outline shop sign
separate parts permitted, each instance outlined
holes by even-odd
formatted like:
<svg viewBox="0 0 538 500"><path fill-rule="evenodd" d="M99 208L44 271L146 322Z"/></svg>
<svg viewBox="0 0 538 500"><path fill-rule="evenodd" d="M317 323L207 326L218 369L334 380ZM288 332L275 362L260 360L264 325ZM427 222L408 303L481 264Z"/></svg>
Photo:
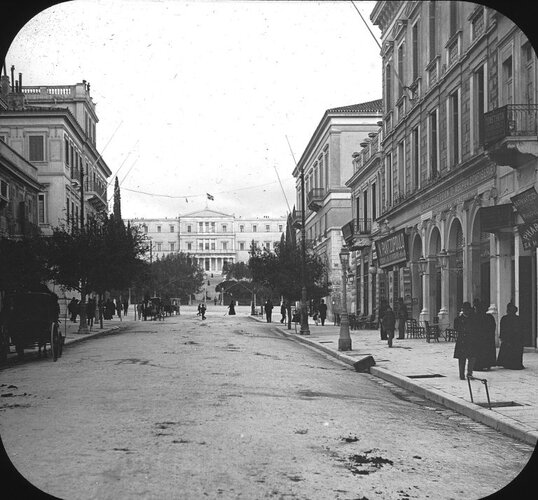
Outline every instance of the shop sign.
<svg viewBox="0 0 538 500"><path fill-rule="evenodd" d="M504 228L511 228L513 225L513 208L511 204L504 204L487 207L480 207L480 217L481 231L486 232L494 233Z"/></svg>
<svg viewBox="0 0 538 500"><path fill-rule="evenodd" d="M533 186L525 191L515 196L510 198L517 211L527 224L532 223L538 220L538 194Z"/></svg>
<svg viewBox="0 0 538 500"><path fill-rule="evenodd" d="M375 242L376 251L380 267L384 267L408 260L407 238L405 233L405 229L401 229Z"/></svg>
<svg viewBox="0 0 538 500"><path fill-rule="evenodd" d="M518 231L522 240L523 248L526 250L531 250L534 248L538 247L538 221L528 224L523 224L518 226Z"/></svg>

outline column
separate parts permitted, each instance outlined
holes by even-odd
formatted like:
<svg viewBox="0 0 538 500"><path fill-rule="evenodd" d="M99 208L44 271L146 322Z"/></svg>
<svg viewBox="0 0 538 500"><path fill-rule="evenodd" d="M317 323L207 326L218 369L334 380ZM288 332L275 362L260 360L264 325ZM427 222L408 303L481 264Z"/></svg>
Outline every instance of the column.
<svg viewBox="0 0 538 500"><path fill-rule="evenodd" d="M497 233L492 240L490 254L491 255L490 286L492 302L487 312L494 316L497 324L499 323L499 313L504 314L506 306L513 298L511 267L511 242L512 234Z"/></svg>
<svg viewBox="0 0 538 500"><path fill-rule="evenodd" d="M435 280L435 274L432 273L435 269L434 263L435 259L429 256L425 258L427 262L426 269L426 273L422 276L423 296L424 297L423 304L423 308L420 314L419 318L419 322L423 324L426 321L430 322L430 313L431 309L432 299L430 291L432 288L432 280ZM433 288L435 284L433 281Z"/></svg>

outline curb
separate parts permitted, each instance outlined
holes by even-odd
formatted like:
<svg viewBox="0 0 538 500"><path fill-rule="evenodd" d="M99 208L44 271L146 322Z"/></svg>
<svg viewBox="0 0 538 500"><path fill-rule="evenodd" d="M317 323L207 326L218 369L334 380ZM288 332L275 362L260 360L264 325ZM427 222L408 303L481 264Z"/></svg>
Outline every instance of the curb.
<svg viewBox="0 0 538 500"><path fill-rule="evenodd" d="M411 381L406 377L393 372L387 369L373 366L368 370L371 375L392 383L409 391L441 405L485 425L532 446L536 447L538 440L538 431L523 424L517 424L511 419L499 414L492 415L491 410L480 407L437 389L431 388L426 388ZM284 330L279 326L275 325L276 329L285 336L323 352L355 368L358 360L320 344L315 341Z"/></svg>
<svg viewBox="0 0 538 500"><path fill-rule="evenodd" d="M110 328L97 331L98 332L91 332L87 334L83 334L75 333L72 335L78 335L75 337L71 337L65 340L64 346L95 338L97 338L112 332L120 330L123 327L119 326L115 326Z"/></svg>

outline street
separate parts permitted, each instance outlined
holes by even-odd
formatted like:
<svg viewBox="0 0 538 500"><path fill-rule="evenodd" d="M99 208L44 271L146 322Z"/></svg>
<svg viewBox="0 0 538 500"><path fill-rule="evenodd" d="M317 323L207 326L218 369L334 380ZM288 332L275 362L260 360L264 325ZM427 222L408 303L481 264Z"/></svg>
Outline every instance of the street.
<svg viewBox="0 0 538 500"><path fill-rule="evenodd" d="M192 309L182 307L182 315L155 321L125 323L118 333L67 346L60 361L34 360L4 368L0 373L0 427L3 444L16 468L35 486L56 497L68 499L167 498L241 498L352 499L457 498L478 499L498 491L519 474L531 456L533 448L367 374L360 374L335 360L283 337L269 324L256 322L244 315L226 316L224 308L211 307L204 322Z"/></svg>

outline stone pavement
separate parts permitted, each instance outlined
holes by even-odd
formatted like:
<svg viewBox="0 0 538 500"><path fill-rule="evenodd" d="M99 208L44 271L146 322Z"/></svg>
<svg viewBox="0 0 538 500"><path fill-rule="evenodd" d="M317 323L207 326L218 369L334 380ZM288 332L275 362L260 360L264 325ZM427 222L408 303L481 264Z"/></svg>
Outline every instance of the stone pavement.
<svg viewBox="0 0 538 500"><path fill-rule="evenodd" d="M279 322L279 313L271 324L285 335L337 358L345 363L352 365L366 356L373 356L376 364L369 369L371 374L404 388L527 443L535 446L538 440L538 350L526 347L523 359L525 370L510 370L495 366L489 371L474 371L474 378L486 379L492 408L488 408L485 384L477 380L470 381L474 403L472 404L468 381L459 380L458 361L453 358L454 342L447 342L443 339L429 343L424 339L394 339L393 348L388 348L386 341L382 341L378 330L355 330L351 332L352 350L345 352L338 351L339 327L332 324L321 326L310 324L310 335L299 335L299 324L290 330ZM265 321L260 316L256 316L257 321Z"/></svg>

